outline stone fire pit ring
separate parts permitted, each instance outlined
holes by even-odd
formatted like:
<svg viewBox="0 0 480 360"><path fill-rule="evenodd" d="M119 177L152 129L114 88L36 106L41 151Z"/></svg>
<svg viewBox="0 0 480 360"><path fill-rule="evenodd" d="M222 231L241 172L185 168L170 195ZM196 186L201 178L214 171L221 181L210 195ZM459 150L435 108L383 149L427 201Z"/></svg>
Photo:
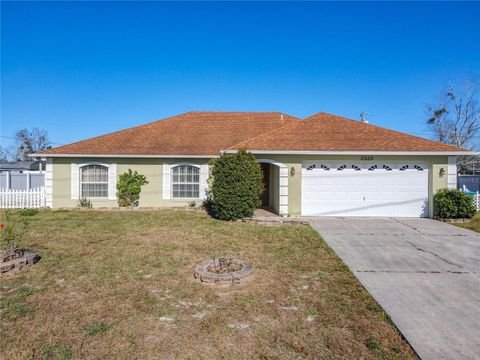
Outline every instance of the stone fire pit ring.
<svg viewBox="0 0 480 360"><path fill-rule="evenodd" d="M202 282L219 284L224 283L232 283L230 284L238 283L249 277L253 274L253 268L251 264L239 259L228 259L218 258L204 261L195 268L194 277ZM219 267L219 263L226 260L229 262L229 265L236 270L229 272L218 272Z"/></svg>
<svg viewBox="0 0 480 360"><path fill-rule="evenodd" d="M6 261L2 260L0 262L0 275L3 275L9 272L19 270L25 267L29 267L38 262L42 258L35 251L28 249L15 249L8 257Z"/></svg>

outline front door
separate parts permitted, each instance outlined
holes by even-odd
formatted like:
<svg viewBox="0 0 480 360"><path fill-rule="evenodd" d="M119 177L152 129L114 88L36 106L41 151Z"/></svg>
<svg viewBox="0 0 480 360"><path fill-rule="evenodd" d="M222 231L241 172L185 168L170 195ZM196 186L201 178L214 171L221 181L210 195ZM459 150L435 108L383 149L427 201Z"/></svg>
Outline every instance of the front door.
<svg viewBox="0 0 480 360"><path fill-rule="evenodd" d="M262 199L261 197L262 202L262 206L268 207L269 205L269 193L270 173L270 164L266 163L260 163L260 164L263 174L264 191L262 194Z"/></svg>

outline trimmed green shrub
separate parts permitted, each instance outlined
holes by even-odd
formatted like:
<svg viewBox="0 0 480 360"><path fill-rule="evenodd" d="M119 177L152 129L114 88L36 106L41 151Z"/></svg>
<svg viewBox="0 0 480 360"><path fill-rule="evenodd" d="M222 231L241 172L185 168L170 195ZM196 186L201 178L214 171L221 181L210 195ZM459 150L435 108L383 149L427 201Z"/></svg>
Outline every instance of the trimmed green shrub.
<svg viewBox="0 0 480 360"><path fill-rule="evenodd" d="M211 166L210 179L212 200L213 204L212 213L220 219L230 221L252 216L255 209L261 205L261 195L264 189L262 171L254 156L245 150L241 150L234 154L224 154L219 158L211 160L210 164Z"/></svg>
<svg viewBox="0 0 480 360"><path fill-rule="evenodd" d="M121 174L117 183L117 200L120 207L134 207L138 206L141 190L142 186L148 183L145 176L140 174L136 171L132 171L131 169L128 169L128 172Z"/></svg>
<svg viewBox="0 0 480 360"><path fill-rule="evenodd" d="M33 208L27 208L20 210L19 213L20 216L34 216L38 214L38 210Z"/></svg>
<svg viewBox="0 0 480 360"><path fill-rule="evenodd" d="M447 219L464 218L472 218L476 211L473 202L472 196L456 189L440 189L434 196L434 201L435 215L441 218Z"/></svg>

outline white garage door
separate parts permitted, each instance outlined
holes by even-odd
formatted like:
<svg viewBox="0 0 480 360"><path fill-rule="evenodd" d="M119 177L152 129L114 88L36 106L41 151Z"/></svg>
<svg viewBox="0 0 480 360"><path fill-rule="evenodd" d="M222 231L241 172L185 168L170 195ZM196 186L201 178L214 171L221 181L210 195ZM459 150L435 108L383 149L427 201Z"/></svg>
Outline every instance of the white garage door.
<svg viewBox="0 0 480 360"><path fill-rule="evenodd" d="M325 161L304 163L302 170L302 216L349 216L428 217L428 164L420 162L362 162L358 163L348 162L334 162Z"/></svg>

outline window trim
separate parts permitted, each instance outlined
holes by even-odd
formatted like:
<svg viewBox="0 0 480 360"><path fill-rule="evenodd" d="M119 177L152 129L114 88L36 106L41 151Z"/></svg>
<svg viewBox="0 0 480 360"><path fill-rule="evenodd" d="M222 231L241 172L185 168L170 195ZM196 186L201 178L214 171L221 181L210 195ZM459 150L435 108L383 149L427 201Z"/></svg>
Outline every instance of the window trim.
<svg viewBox="0 0 480 360"><path fill-rule="evenodd" d="M201 184L201 165L192 163L184 162L180 163L171 164L170 167L170 196L171 200L176 201L182 201L195 200L202 199L201 194L202 189ZM177 182L174 183L173 178L173 172L175 168L179 167L181 166L190 166L198 169L199 180L198 183L181 183ZM197 197L175 197L173 188L174 188L173 184L193 184L197 185L198 184L199 188L199 196Z"/></svg>
<svg viewBox="0 0 480 360"><path fill-rule="evenodd" d="M82 171L84 167L95 165L105 167L107 170L107 181L105 182L87 182L90 183L96 183L107 184L107 195L105 196L91 197L86 197L89 199L97 199L101 200L106 199L110 199L109 194L110 178L109 180L110 172L110 167L112 164L103 163L99 162L90 162L86 163L78 164L78 175L79 187L78 191L79 195L79 198L83 197L82 188Z"/></svg>

